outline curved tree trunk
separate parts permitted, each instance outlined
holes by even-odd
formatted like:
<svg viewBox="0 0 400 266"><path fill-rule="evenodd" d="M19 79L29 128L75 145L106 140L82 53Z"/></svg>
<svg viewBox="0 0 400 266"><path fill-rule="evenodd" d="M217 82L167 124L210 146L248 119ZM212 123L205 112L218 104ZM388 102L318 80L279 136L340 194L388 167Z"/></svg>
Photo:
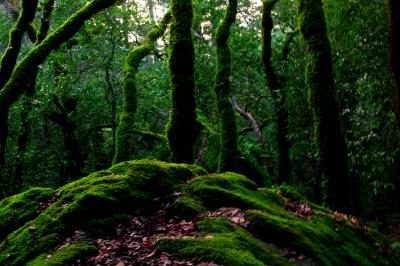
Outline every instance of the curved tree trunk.
<svg viewBox="0 0 400 266"><path fill-rule="evenodd" d="M285 104L286 104L286 99L282 84L279 81L275 70L272 63L272 36L273 22L271 12L278 0L264 0L262 8L262 57L267 83L272 95L274 102L277 121L277 137L279 158L278 161L279 166L278 179L278 183L281 184L289 181L290 162L289 155L289 144L287 139L288 129L288 115ZM283 53L283 58L287 57L288 51L288 46L284 46Z"/></svg>
<svg viewBox="0 0 400 266"><path fill-rule="evenodd" d="M28 82L26 91L25 96L22 101L23 108L21 112L21 130L17 138L17 157L18 159L15 164L14 178L15 180L15 192L18 193L20 192L22 184L22 178L24 171L24 160L27 144L28 138L30 131L29 118L29 114L32 109L32 102L35 90L37 76L39 69L37 66L35 70L31 75ZM48 31L50 27L50 17L53 10L54 0L46 0L43 4L42 10L41 23L39 30L35 38L32 42L36 45L40 44L47 35Z"/></svg>
<svg viewBox="0 0 400 266"><path fill-rule="evenodd" d="M122 92L123 98L123 109L120 118L119 126L118 126L116 134L116 143L113 164L128 160L131 147L130 140L134 132L134 120L137 107L137 98L136 75L137 74L139 65L143 58L150 54L154 48L156 40L164 33L171 18L171 13L167 12L160 24L152 29L147 35L142 45L131 50L126 59L124 69L124 79Z"/></svg>
<svg viewBox="0 0 400 266"><path fill-rule="evenodd" d="M321 0L298 0L298 12L300 24L300 31L306 44L308 53L308 61L306 69L306 83L309 95L309 101L313 112L314 120L314 125L315 143L322 172L322 186L324 202L330 207L344 211L352 211L352 185L348 172L347 154L346 145L341 129L339 114L339 110L334 83L331 58L331 50L329 40L327 34L323 6Z"/></svg>
<svg viewBox="0 0 400 266"><path fill-rule="evenodd" d="M228 42L230 34L230 28L236 19L237 9L237 0L228 0L228 5L226 9L225 15L221 24L217 30L216 36L217 56L217 60L215 84L214 90L216 95L217 107L219 114L220 132L221 130L220 145L218 172L233 171L236 169L237 157L237 130L234 111L230 99L231 90L230 86L231 66L231 54Z"/></svg>
<svg viewBox="0 0 400 266"><path fill-rule="evenodd" d="M194 67L195 57L192 28L193 18L193 5L192 0L171 0L171 12L172 16L170 29L169 46L169 58L168 62L170 74L170 89L171 93L169 121L167 127L167 137L171 152L171 161L182 163L193 163L194 160L193 147L195 140L195 134L196 120L194 90L195 86L194 77Z"/></svg>

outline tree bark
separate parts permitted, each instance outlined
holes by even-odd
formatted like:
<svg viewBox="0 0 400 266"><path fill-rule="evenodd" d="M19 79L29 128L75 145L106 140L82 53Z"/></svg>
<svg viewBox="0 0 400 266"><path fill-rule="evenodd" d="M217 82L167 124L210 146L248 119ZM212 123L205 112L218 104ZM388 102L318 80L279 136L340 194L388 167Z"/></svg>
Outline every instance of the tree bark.
<svg viewBox="0 0 400 266"><path fill-rule="evenodd" d="M228 4L226 10L223 20L217 30L216 36L217 58L216 74L214 90L216 95L217 107L219 115L220 131L221 131L220 142L219 162L218 167L218 172L235 171L237 164L237 130L234 111L230 101L231 87L230 81L231 71L231 54L228 42L230 34L230 28L236 19L237 9L237 0L228 0Z"/></svg>
<svg viewBox="0 0 400 266"><path fill-rule="evenodd" d="M117 129L116 136L115 154L114 157L113 164L128 160L131 149L131 139L134 132L134 124L137 105L137 98L136 75L141 61L154 50L156 40L165 32L166 28L170 21L171 17L171 13L168 11L161 22L149 32L148 32L142 45L131 50L125 61L124 71L123 78L124 76L122 93L123 99L123 109L120 118L119 125Z"/></svg>
<svg viewBox="0 0 400 266"><path fill-rule="evenodd" d="M308 61L306 69L306 85L308 89L309 101L313 112L314 122L315 145L318 153L318 157L322 172L322 181L323 199L326 204L332 208L347 212L352 211L352 183L348 173L347 150L340 123L339 110L334 83L331 56L331 50L326 28L323 6L321 0L297 0L297 3L300 26L300 31L307 47L308 54Z"/></svg>
<svg viewBox="0 0 400 266"><path fill-rule="evenodd" d="M22 183L22 179L24 171L24 159L27 146L28 138L30 132L29 115L32 109L32 102L35 92L36 81L39 70L37 66L35 70L31 75L28 82L26 91L25 96L22 101L23 108L21 112L21 125L19 134L17 138L17 160L15 164L14 178L15 180L15 193L19 193L21 191ZM47 35L50 25L50 17L53 10L54 0L46 0L43 4L42 10L41 23L39 30L35 38L32 42L36 45L40 44Z"/></svg>
<svg viewBox="0 0 400 266"><path fill-rule="evenodd" d="M167 129L167 136L169 145L171 152L171 161L181 163L193 163L194 159L193 148L195 140L196 116L195 110L196 104L194 94L195 83L194 76L194 70L195 56L192 27L193 19L193 5L192 0L171 0L171 12L172 16L170 28L169 45L169 58L168 63L170 74L170 89L171 93L170 106L170 114Z"/></svg>
<svg viewBox="0 0 400 266"><path fill-rule="evenodd" d="M286 101L285 93L283 89L282 81L279 80L272 63L272 36L273 22L271 12L278 0L264 0L262 8L262 57L267 84L271 92L274 101L277 124L278 160L279 169L278 174L278 184L287 183L289 182L290 163L289 154L289 143L287 139L288 129L288 113L285 105ZM291 38L289 34L288 40L285 43L282 53L283 58L286 59L287 55L289 52L289 48L287 43L290 43Z"/></svg>
<svg viewBox="0 0 400 266"><path fill-rule="evenodd" d="M237 101L235 96L232 96L232 104L235 110L247 120L248 120L254 133L256 134L257 143L261 145L263 144L262 133L259 127L258 126L257 122L253 116L249 113L247 112L238 105Z"/></svg>

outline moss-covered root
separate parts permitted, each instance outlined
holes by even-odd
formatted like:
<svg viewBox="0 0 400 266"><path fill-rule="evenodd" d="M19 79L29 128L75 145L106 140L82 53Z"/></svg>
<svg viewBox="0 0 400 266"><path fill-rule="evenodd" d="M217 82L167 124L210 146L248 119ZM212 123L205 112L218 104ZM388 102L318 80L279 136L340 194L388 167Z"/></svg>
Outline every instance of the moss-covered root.
<svg viewBox="0 0 400 266"><path fill-rule="evenodd" d="M358 228L342 223L336 221L323 215L314 217L307 221L293 217L283 217L270 213L263 212L256 210L250 210L245 213L245 218L249 221L248 230L261 239L267 242L272 242L280 246L284 246L301 253L310 258L319 265L396 265L400 262L392 253L378 247L384 242L378 243L370 234L365 232Z"/></svg>
<svg viewBox="0 0 400 266"><path fill-rule="evenodd" d="M116 146L113 164L128 160L130 151L131 149L130 140L134 132L133 126L134 124L134 119L137 107L137 99L136 76L139 65L143 58L147 56L154 48L156 40L161 37L170 21L171 17L171 13L168 11L160 23L150 31L148 32L142 45L131 50L126 59L124 67L123 79L123 88L122 92L123 96L123 110L120 117L120 122L116 134Z"/></svg>
<svg viewBox="0 0 400 266"><path fill-rule="evenodd" d="M300 31L306 44L309 55L306 70L306 84L308 88L309 100L313 112L314 120L315 146L317 150L323 177L323 195L325 203L335 209L339 209L347 212L351 211L352 201L352 183L348 174L347 151L345 141L341 129L339 109L337 100L332 71L331 50L326 28L323 6L321 0L297 0L297 4L300 27Z"/></svg>
<svg viewBox="0 0 400 266"><path fill-rule="evenodd" d="M4 199L0 202L0 239L2 239L7 235L11 233L18 228L27 222L33 219L38 215L39 207L40 203L45 203L49 201L53 196L53 192L51 189L43 188L32 188L20 194L15 195Z"/></svg>
<svg viewBox="0 0 400 266"><path fill-rule="evenodd" d="M7 82L11 76L14 69L21 46L22 38L24 34L27 30L35 15L38 3L38 0L23 0L21 4L21 11L16 23L9 33L9 42L7 47L0 60L0 91Z"/></svg>
<svg viewBox="0 0 400 266"><path fill-rule="evenodd" d="M276 248L272 245L268 245L257 239L244 230L232 224L227 220L223 218L207 218L197 223L199 230L209 234L209 237L203 238L163 239L159 240L158 245L160 249L167 252L171 252L182 258L187 258L191 259L195 257L202 261L213 262L222 265L253 266L276 265L285 265L289 266L293 264L285 258L279 255Z"/></svg>
<svg viewBox="0 0 400 266"><path fill-rule="evenodd" d="M171 107L168 125L167 126L167 137L171 152L171 161L176 162L192 163L194 159L193 150L195 139L195 131L196 121L194 89L195 85L194 78L194 65L195 57L192 28L193 16L193 5L192 0L174 0L170 1L172 18L170 27L169 50L169 58L168 63L170 74L170 82L171 98L170 103Z"/></svg>
<svg viewBox="0 0 400 266"><path fill-rule="evenodd" d="M289 171L290 167L289 152L289 143L287 139L288 127L288 113L285 106L286 97L284 92L282 82L279 82L275 69L272 63L272 36L273 22L271 13L278 0L263 0L262 7L262 59L264 67L264 71L268 86L274 99L276 116L277 118L277 137L279 154L279 158L278 162L279 166L278 179L278 183L281 184L289 181Z"/></svg>
<svg viewBox="0 0 400 266"><path fill-rule="evenodd" d="M226 10L222 23L218 27L216 35L217 57L217 62L215 84L214 88L217 104L217 108L219 113L220 127L221 133L220 142L219 163L218 168L219 172L230 171L234 171L236 168L237 152L237 131L234 111L230 101L230 96L231 90L230 86L231 66L231 54L228 42L231 25L235 22L237 11L237 0L228 0L228 4Z"/></svg>
<svg viewBox="0 0 400 266"><path fill-rule="evenodd" d="M83 241L66 245L52 253L45 253L37 257L33 260L28 263L27 262L27 266L44 266L42 265L51 266L72 265L76 265L77 261L83 258L93 256L98 253L96 246L89 242Z"/></svg>

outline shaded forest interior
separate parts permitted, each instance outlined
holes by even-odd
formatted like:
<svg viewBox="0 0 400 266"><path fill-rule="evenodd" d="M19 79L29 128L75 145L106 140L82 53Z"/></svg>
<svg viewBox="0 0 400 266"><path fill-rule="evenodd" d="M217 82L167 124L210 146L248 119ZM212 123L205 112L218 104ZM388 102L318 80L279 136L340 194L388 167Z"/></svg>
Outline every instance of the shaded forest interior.
<svg viewBox="0 0 400 266"><path fill-rule="evenodd" d="M400 1L291 0L207 1L177 0L166 1L78 0L0 0L0 200L35 187L59 188L90 174L127 161L145 159L176 163L194 164L211 173L235 172L246 176L261 188L271 188L300 194L309 200L328 208L359 217L383 233L392 234L400 241L400 73Z"/></svg>

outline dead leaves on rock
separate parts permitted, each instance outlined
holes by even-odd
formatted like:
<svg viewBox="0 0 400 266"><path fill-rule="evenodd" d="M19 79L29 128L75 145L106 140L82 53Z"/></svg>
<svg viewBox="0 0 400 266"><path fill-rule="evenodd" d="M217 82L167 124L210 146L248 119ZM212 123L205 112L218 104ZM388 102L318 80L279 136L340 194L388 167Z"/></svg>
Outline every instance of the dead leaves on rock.
<svg viewBox="0 0 400 266"><path fill-rule="evenodd" d="M46 202L40 202L37 208L37 213L41 213L51 206L54 203L58 200L60 196L58 192L57 192L55 193L54 193L52 198Z"/></svg>
<svg viewBox="0 0 400 266"><path fill-rule="evenodd" d="M311 207L311 206L306 203L302 203L297 201L291 201L293 202L288 201L284 203L283 208L294 214L298 217L303 219L307 219L311 217L313 215L313 211Z"/></svg>
<svg viewBox="0 0 400 266"><path fill-rule="evenodd" d="M217 266L217 264L211 262L209 263L201 262L197 259L185 260L179 259L171 254L165 252L161 252L156 245L157 240L164 238L184 238L186 237L199 238L207 237L207 234L197 233L195 224L198 218L190 221L171 219L167 219L166 211L163 209L157 212L149 218L139 217L132 217L127 225L119 224L116 228L116 233L117 237L113 239L98 239L96 242L100 253L95 257L91 258L87 261L89 265L117 265L121 266L128 265L173 265L190 266L194 265L209 266Z"/></svg>
<svg viewBox="0 0 400 266"><path fill-rule="evenodd" d="M248 221L245 220L245 217L243 213L239 208L235 208L231 207L230 208L226 207L222 207L214 211L208 211L208 216L213 217L224 217L228 219L235 224L245 228L248 226Z"/></svg>

